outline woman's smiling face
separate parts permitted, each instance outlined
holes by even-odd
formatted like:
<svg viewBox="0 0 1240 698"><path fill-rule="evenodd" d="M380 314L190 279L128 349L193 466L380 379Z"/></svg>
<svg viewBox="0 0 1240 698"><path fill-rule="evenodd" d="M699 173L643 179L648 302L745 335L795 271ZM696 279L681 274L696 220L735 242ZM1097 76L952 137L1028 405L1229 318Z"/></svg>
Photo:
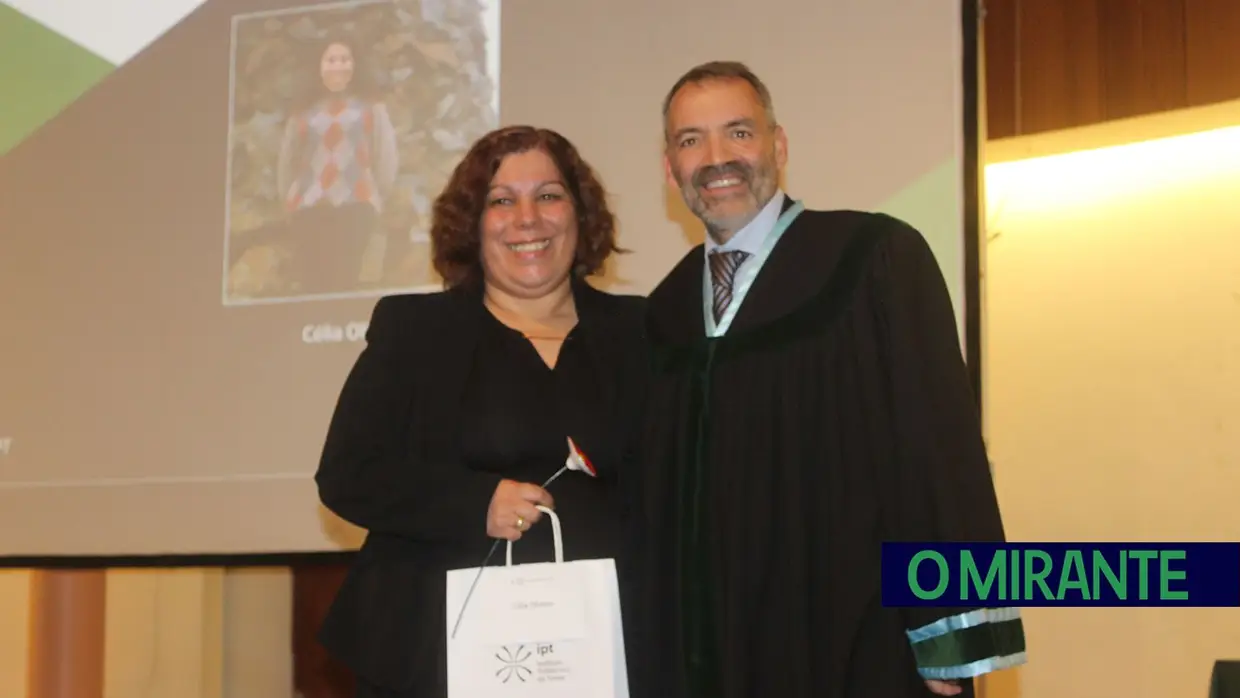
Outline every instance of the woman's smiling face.
<svg viewBox="0 0 1240 698"><path fill-rule="evenodd" d="M578 229L576 210L566 182L552 158L541 149L533 149L505 156L492 179L481 221L481 259L487 283L515 297L534 298L548 294L569 280L577 249Z"/></svg>

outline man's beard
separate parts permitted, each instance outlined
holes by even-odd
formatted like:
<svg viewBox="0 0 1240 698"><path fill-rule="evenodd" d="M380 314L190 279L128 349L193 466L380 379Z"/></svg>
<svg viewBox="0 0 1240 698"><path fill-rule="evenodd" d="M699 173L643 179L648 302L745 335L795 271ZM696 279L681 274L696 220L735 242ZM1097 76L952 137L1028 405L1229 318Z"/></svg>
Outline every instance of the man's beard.
<svg viewBox="0 0 1240 698"><path fill-rule="evenodd" d="M733 234L748 224L775 193L776 182L773 164L765 158L756 167L744 162L734 160L723 164L706 166L697 170L688 182L680 181L682 196L690 209L703 223L713 238ZM739 178L746 189L751 204L744 209L727 214L716 210L701 193L707 182L729 177ZM727 202L719 202L725 206L737 203L734 199Z"/></svg>

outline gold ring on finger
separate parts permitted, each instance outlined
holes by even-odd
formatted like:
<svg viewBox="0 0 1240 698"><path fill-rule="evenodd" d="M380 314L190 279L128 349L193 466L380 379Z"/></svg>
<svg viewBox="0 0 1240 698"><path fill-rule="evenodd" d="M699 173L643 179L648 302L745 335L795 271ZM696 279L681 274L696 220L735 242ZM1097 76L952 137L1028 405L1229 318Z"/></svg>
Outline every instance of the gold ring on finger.
<svg viewBox="0 0 1240 698"><path fill-rule="evenodd" d="M522 516L518 516L516 522L516 526L517 530L523 530L525 526L525 520Z"/></svg>

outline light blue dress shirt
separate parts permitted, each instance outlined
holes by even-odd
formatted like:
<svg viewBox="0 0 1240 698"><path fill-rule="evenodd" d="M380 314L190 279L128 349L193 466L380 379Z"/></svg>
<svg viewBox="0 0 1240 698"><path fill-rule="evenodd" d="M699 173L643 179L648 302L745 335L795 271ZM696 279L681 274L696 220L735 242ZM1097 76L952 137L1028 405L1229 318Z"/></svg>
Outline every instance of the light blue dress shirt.
<svg viewBox="0 0 1240 698"><path fill-rule="evenodd" d="M709 265L709 255L716 250L725 251L744 251L749 255L736 270L736 274L739 278L741 270L755 261L767 237L774 228L779 218L786 197L782 190L777 190L775 194L752 221L738 231L723 245L718 244L708 233L705 241L704 272L707 278L711 280L713 290L713 282ZM709 296L705 300L708 305L711 301Z"/></svg>

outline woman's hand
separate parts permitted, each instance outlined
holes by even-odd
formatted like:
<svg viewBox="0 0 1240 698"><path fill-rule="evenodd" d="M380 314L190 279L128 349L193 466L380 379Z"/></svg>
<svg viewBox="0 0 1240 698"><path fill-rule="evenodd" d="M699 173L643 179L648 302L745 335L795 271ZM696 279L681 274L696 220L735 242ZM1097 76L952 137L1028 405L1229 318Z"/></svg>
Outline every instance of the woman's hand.
<svg viewBox="0 0 1240 698"><path fill-rule="evenodd" d="M516 541L540 519L542 514L535 506L541 505L550 509L554 509L554 501L549 493L537 485L506 480L502 480L496 489L489 506L487 517L487 534L493 538Z"/></svg>

